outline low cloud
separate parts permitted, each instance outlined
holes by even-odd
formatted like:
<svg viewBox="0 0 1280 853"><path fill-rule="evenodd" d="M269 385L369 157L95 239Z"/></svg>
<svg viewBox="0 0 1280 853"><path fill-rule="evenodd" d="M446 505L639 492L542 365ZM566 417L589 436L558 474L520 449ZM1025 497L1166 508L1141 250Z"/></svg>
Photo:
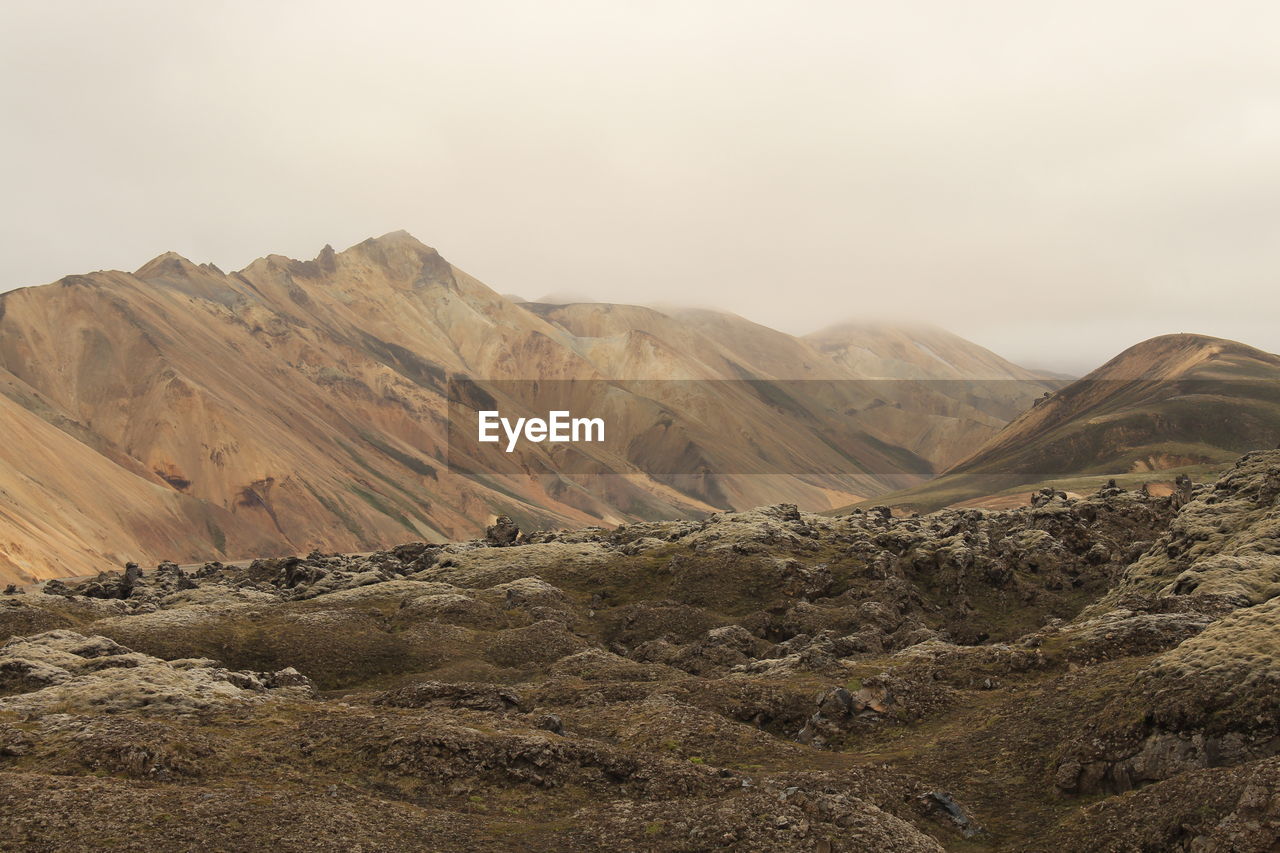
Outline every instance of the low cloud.
<svg viewBox="0 0 1280 853"><path fill-rule="evenodd" d="M1082 2L1056 8L1015 2L797 3L225 3L87 2L6 3L0 14L0 154L7 197L0 223L11 242L0 258L0 289L47 282L64 274L106 267L133 268L165 249L234 269L269 251L300 256L404 227L502 293L587 293L597 300L710 304L798 334L846 318L903 318L940 324L1026 364L1080 372L1144 337L1173 331L1204 331L1279 351L1280 271L1280 53L1273 49L1280 11L1266 3Z"/></svg>

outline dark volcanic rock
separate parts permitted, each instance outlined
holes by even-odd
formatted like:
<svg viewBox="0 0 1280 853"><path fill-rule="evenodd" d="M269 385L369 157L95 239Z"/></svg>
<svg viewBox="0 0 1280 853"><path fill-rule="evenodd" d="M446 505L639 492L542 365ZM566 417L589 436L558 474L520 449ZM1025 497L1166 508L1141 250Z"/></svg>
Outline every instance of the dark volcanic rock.
<svg viewBox="0 0 1280 853"><path fill-rule="evenodd" d="M521 534L518 526L508 516L499 516L493 525L486 528L485 541L493 547L503 547L517 544Z"/></svg>
<svg viewBox="0 0 1280 853"><path fill-rule="evenodd" d="M5 849L186 848L252 849L266 838L281 849L594 850L924 850L928 849L1268 851L1280 826L1274 783L1280 746L1280 452L1250 454L1213 486L1178 481L1171 497L1108 486L1083 499L1050 488L1015 510L958 509L902 519L884 508L827 518L782 505L687 520L524 535L504 516L477 542L410 543L370 554L311 554L189 569L167 563L0 598L0 802L7 814L0 841Z"/></svg>

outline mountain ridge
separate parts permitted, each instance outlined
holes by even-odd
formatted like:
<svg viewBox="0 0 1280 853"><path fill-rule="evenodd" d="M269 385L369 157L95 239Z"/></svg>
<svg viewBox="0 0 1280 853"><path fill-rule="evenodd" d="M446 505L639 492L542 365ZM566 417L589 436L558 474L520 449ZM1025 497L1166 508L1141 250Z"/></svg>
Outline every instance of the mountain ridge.
<svg viewBox="0 0 1280 853"><path fill-rule="evenodd" d="M1239 342L1192 333L1174 333L1145 340L1126 349L1075 383L1060 390L1016 419L972 456L958 462L942 474L961 471L980 463L996 452L1025 439L1025 434L1032 430L1050 429L1073 417L1080 417L1108 403L1117 395L1135 390L1132 383L1169 383L1189 376L1206 366L1213 367L1216 360L1232 357L1248 359L1280 370L1280 357Z"/></svg>
<svg viewBox="0 0 1280 853"><path fill-rule="evenodd" d="M649 309L598 303L550 308L512 302L446 261L439 252L401 231L362 241L340 252L327 245L310 261L269 254L232 273L166 251L136 268L66 276L51 284L0 293L0 383L9 417L29 440L56 447L81 470L80 479L42 483L31 450L12 442L0 487L0 578L79 574L129 559L189 561L327 550L360 551L412 537L438 540L476 534L495 515L510 515L531 528L681 517L786 499L819 510L891 488L893 475L919 479L982 442L1043 389L1030 379L993 410L939 393L905 396L891 405L833 408L830 387L802 385L795 412L778 409L748 386L723 386L703 417L690 411L681 433L712 471L751 471L763 447L780 448L797 469L837 472L829 475L654 477L645 471L653 457L598 456L585 467L618 475L588 480L560 477L553 457L542 453L527 478L494 482L448 470L446 388L452 375L486 379L746 379L767 384L812 376L839 383L860 376L804 341L730 315L694 312L684 319ZM73 546L35 519L34 508L78 518ZM860 453L878 454L882 471L843 473ZM760 435L717 429L727 415ZM9 479L24 482L24 498L3 489ZM636 418L659 409L644 403L627 410ZM657 443L647 453L689 452Z"/></svg>
<svg viewBox="0 0 1280 853"><path fill-rule="evenodd" d="M980 447L945 470L933 481L884 496L887 503L927 510L944 505L966 504L1004 506L1015 497L1024 501L1028 492L1047 487L1078 491L1096 488L1112 479L1134 486L1147 482L1168 483L1180 476L1206 478L1218 475L1239 453L1275 447L1280 440L1280 357L1236 341L1192 333L1174 333L1138 342L1080 379L1046 395Z"/></svg>

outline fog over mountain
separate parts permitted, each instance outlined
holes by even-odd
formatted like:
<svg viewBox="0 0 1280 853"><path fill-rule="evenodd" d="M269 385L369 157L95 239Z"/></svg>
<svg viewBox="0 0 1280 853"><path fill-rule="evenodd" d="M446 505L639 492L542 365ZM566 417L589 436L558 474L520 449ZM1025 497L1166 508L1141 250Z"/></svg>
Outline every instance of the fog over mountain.
<svg viewBox="0 0 1280 853"><path fill-rule="evenodd" d="M0 10L0 160L5 189L0 290L52 281L71 270L122 268L167 250L234 270L270 252L310 258L319 235L339 246L402 227L425 236L480 278L527 297L569 292L612 303L676 303L718 308L793 334L808 334L837 320L902 319L939 324L1020 364L1082 375L1136 340L1190 330L1280 350L1277 222L1280 193L1280 52L1273 49L1280 13L1273 4L1237 0L1209 5L1087 1L1056 9L1004 0L951 3L452 4L411 2L170 4L144 3L8 2Z"/></svg>

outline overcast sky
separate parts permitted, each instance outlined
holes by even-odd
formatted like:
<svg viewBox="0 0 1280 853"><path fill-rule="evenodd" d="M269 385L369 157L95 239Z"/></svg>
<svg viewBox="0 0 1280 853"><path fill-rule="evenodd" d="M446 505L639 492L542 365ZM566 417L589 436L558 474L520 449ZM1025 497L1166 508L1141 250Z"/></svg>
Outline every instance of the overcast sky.
<svg viewBox="0 0 1280 853"><path fill-rule="evenodd" d="M231 270L272 251L301 258L403 227L502 293L576 293L604 301L695 303L730 311L799 334L842 319L908 318L940 324L1027 365L1082 372L1139 339L1166 332L1199 330L1280 352L1280 6L1272 2L941 0L934 2L556 2L165 2L6 0L0 7L1 291L102 267L132 269L166 249Z"/></svg>

